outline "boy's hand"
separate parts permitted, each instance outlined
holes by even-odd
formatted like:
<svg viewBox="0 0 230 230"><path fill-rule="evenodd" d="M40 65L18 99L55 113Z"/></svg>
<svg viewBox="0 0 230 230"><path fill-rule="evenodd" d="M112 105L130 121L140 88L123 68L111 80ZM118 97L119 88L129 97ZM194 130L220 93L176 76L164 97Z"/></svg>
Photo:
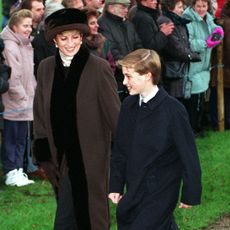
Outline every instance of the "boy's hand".
<svg viewBox="0 0 230 230"><path fill-rule="evenodd" d="M184 204L185 203L180 203L179 208L183 208L187 209L188 208L192 208L192 205Z"/></svg>
<svg viewBox="0 0 230 230"><path fill-rule="evenodd" d="M120 194L121 193L110 193L108 196L109 200L110 198L111 200L114 204L117 204L120 200L122 197Z"/></svg>

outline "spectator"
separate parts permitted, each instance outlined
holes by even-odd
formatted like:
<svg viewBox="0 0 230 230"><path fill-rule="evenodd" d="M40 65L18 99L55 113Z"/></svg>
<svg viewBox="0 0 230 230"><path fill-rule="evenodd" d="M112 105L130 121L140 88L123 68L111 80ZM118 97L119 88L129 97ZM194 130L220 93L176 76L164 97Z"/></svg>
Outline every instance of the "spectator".
<svg viewBox="0 0 230 230"><path fill-rule="evenodd" d="M87 21L89 28L89 35L86 37L85 42L85 43L88 49L89 47L90 52L100 57L105 59L109 62L111 67L114 72L116 67L115 65L115 62L111 52L109 43L106 39L102 34L98 32L99 25L98 24L98 19L99 15L98 11L89 8L85 8L85 10L87 17Z"/></svg>
<svg viewBox="0 0 230 230"><path fill-rule="evenodd" d="M82 11L72 8L66 8L57 11L48 16L45 21L46 37L48 41L54 41L58 49L57 54L42 61L39 66L38 73L38 83L34 103L34 151L36 162L44 168L47 176L54 188L57 199L57 207L54 230L60 229L109 230L109 213L107 195L108 174L111 142L111 136L115 131L120 104L116 89L116 83L111 69L106 61L89 53L82 43L83 37L88 31L86 14Z"/></svg>
<svg viewBox="0 0 230 230"><path fill-rule="evenodd" d="M32 45L34 49L34 72L35 76L37 76L37 72L38 66L41 61L47 57L55 55L57 49L56 48L53 42L47 42L46 38L45 40L44 29L45 31L44 24L44 20L52 13L60 9L64 8L65 7L61 4L57 2L47 2L45 6L44 18L41 22L39 26L39 28L32 42Z"/></svg>
<svg viewBox="0 0 230 230"><path fill-rule="evenodd" d="M52 3L57 3L62 4L62 0L44 0L43 2L46 4L44 5L48 5Z"/></svg>
<svg viewBox="0 0 230 230"><path fill-rule="evenodd" d="M31 12L33 13L32 30L33 28L31 35L34 36L36 34L39 23L41 22L44 14L44 7L43 0L23 0L21 3L21 9L26 9L31 10Z"/></svg>
<svg viewBox="0 0 230 230"><path fill-rule="evenodd" d="M153 49L159 53L162 51L162 50L166 45L168 41L168 36L172 33L174 28L174 24L171 22L166 23L162 23L159 27L157 23L157 19L159 15L159 12L157 8L157 0L138 0L137 6L137 10L134 16L132 21L135 26L135 28L142 42L143 47L150 49Z"/></svg>
<svg viewBox="0 0 230 230"><path fill-rule="evenodd" d="M96 10L100 13L102 12L104 5L104 0L82 0L84 1L84 5L89 8L95 9Z"/></svg>
<svg viewBox="0 0 230 230"><path fill-rule="evenodd" d="M222 59L223 67L224 91L224 109L225 123L225 127L226 129L230 129L230 61L229 57L230 47L230 1L228 1L224 4L222 14L224 21L223 28L225 32L225 36L223 42L223 54ZM217 65L218 64L217 59L217 50L215 47L212 52L212 63L214 67L211 71L211 83L210 104L210 110L211 124L214 129L217 129L218 125L217 103L217 88L216 90L217 82L217 76L218 78L217 72L218 68L222 68L222 67Z"/></svg>
<svg viewBox="0 0 230 230"><path fill-rule="evenodd" d="M0 37L0 127L1 139L1 143L5 142L4 141L3 130L3 118L4 106L2 102L2 94L6 92L9 88L9 85L8 80L10 76L11 70L12 69L8 66L4 64L4 60L5 60L2 53L3 53L4 47L4 43L2 39ZM1 144L0 155L1 156L3 155L2 150L2 146Z"/></svg>
<svg viewBox="0 0 230 230"><path fill-rule="evenodd" d="M108 40L110 44L110 48L115 61L122 59L126 55L134 50L142 47L141 42L138 36L132 23L126 19L130 2L130 0L106 0L103 14L100 17L98 21L99 25L99 30ZM127 89L122 85L123 79L123 75L120 69L116 68L115 76L118 83L118 90L121 101L127 96Z"/></svg>
<svg viewBox="0 0 230 230"><path fill-rule="evenodd" d="M184 10L184 0L165 0L163 6L162 4L163 16L158 17L158 22L166 20L173 22L175 27L172 33L168 37L168 41L165 47L162 52L163 65L163 69L162 74L164 87L169 94L177 98L182 102L186 98L190 95L185 94L185 88L186 84L189 84L187 79L189 68L189 62L200 61L200 56L196 53L191 51L189 41L187 28L186 25L191 21L181 17Z"/></svg>
<svg viewBox="0 0 230 230"><path fill-rule="evenodd" d="M1 95L6 92L9 88L9 85L8 80L10 76L11 70L12 69L8 66L4 64L5 58L4 60L3 53L4 47L4 43L1 37L0 40L0 113L3 113L4 109L4 106L1 99Z"/></svg>
<svg viewBox="0 0 230 230"><path fill-rule="evenodd" d="M223 8L226 2L227 4L228 0L217 0L217 8L215 13L215 17L218 18L222 17L221 16L221 13Z"/></svg>
<svg viewBox="0 0 230 230"><path fill-rule="evenodd" d="M5 107L5 111L3 116L4 120L4 125L3 134L4 138L3 145L3 171L6 176L5 185L11 185L22 186L34 183L34 181L28 179L27 175L23 171L23 158L26 146L27 128L27 122L33 120L33 115L32 108L36 83L33 73L33 51L30 40L29 38L32 30L32 13L28 10L21 10L14 13L9 20L8 26L5 27L1 34L1 36L5 44L4 55L7 66L8 64L12 69L11 75L9 81L9 90L1 96Z"/></svg>
<svg viewBox="0 0 230 230"><path fill-rule="evenodd" d="M131 96L126 98L122 105L118 123L117 132L113 147L111 163L110 184L110 190L109 197L114 203L118 203L117 212L117 218L118 230L154 230L167 229L178 230L173 217L173 212L176 207L178 201L181 182L183 181L180 208L189 208L200 203L201 191L201 172L198 155L195 144L194 137L185 108L182 104L167 94L162 88L158 88L157 84L159 83L161 65L159 56L154 50L140 49L129 54L119 62L122 66L122 70L124 74L124 83L127 87Z"/></svg>
<svg viewBox="0 0 230 230"><path fill-rule="evenodd" d="M62 4L67 8L72 8L81 9L85 6L84 5L82 0L63 0Z"/></svg>
<svg viewBox="0 0 230 230"><path fill-rule="evenodd" d="M213 47L220 43L223 35L223 30L214 23L213 18L208 11L208 0L193 0L193 5L185 10L183 15L187 18L191 20L191 23L187 24L187 26L189 33L189 40L191 45L191 49L195 52L199 53L201 58L201 62L191 63L189 71L189 79L192 81L191 98L185 101L185 105L189 115L191 125L195 133L198 134L202 132L202 128L201 122L203 114L206 92L209 88L210 74L209 67L210 69L210 61L211 51ZM212 34L216 31L217 27L220 32L220 38L216 41L212 41Z"/></svg>
<svg viewBox="0 0 230 230"><path fill-rule="evenodd" d="M2 28L4 28L6 26L10 16L10 12L12 8L13 7L14 7L19 4L21 4L16 0L2 0L2 15L3 13L2 18Z"/></svg>

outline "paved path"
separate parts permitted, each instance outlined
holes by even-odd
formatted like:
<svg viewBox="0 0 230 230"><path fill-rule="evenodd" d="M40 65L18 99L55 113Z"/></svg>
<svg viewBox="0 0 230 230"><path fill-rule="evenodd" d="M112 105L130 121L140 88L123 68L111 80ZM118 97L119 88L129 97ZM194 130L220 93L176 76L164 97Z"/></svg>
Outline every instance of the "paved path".
<svg viewBox="0 0 230 230"><path fill-rule="evenodd" d="M204 230L230 230L230 215L229 215L227 216L226 216L222 218L218 221L207 228L203 229Z"/></svg>

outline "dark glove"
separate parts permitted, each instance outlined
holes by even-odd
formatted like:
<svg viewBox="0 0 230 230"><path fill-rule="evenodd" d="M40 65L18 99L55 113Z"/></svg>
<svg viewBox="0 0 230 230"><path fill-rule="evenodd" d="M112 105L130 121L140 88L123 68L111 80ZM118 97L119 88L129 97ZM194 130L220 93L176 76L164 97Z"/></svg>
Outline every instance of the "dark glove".
<svg viewBox="0 0 230 230"><path fill-rule="evenodd" d="M4 43L2 38L0 38L0 53L2 53L4 49Z"/></svg>
<svg viewBox="0 0 230 230"><path fill-rule="evenodd" d="M198 53L194 52L193 52L188 55L190 63L191 62L200 62L201 60L200 55Z"/></svg>
<svg viewBox="0 0 230 230"><path fill-rule="evenodd" d="M0 64L0 94L1 94L7 91L9 87L8 79L9 79L11 72L11 68L8 66L4 64Z"/></svg>

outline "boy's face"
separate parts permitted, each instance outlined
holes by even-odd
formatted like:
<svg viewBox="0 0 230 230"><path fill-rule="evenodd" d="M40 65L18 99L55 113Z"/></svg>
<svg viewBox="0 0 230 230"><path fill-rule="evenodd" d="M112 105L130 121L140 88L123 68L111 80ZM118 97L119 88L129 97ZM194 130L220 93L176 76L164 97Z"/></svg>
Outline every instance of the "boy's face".
<svg viewBox="0 0 230 230"><path fill-rule="evenodd" d="M129 92L130 95L140 94L144 93L146 89L147 81L146 74L142 75L134 71L134 68L130 68L123 66L122 65L122 70L124 77L123 83L127 88Z"/></svg>

